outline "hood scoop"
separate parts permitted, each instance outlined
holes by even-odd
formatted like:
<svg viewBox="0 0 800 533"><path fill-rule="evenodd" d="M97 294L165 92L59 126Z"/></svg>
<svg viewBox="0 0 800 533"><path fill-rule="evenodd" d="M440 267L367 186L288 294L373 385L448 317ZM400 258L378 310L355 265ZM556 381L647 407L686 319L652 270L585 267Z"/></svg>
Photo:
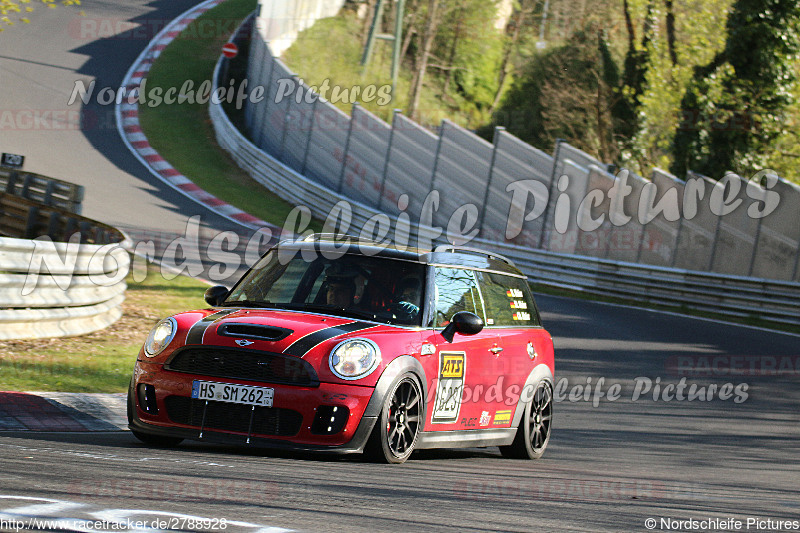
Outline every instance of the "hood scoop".
<svg viewBox="0 0 800 533"><path fill-rule="evenodd" d="M232 337L253 339L271 341L279 341L286 338L291 335L294 331L289 329L272 326L264 325L241 323L224 323L218 329L218 335Z"/></svg>

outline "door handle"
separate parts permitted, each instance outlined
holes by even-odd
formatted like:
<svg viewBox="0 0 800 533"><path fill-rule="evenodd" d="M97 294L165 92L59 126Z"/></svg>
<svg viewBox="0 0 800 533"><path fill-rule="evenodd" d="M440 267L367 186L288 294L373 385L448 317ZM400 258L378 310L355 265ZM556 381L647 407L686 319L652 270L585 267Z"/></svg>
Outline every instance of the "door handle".
<svg viewBox="0 0 800 533"><path fill-rule="evenodd" d="M503 348L498 346L494 346L488 350L493 353L495 355L497 355L503 351Z"/></svg>

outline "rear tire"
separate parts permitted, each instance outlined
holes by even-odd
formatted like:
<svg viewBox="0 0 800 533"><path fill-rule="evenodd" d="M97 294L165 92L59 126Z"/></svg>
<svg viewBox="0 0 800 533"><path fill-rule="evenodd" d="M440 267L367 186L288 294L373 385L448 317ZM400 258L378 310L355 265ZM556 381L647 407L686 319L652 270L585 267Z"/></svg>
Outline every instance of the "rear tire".
<svg viewBox="0 0 800 533"><path fill-rule="evenodd" d="M365 455L368 459L378 462L397 464L404 463L413 452L423 421L423 402L421 388L417 379L412 374L406 374L397 382L384 399L380 415L365 447Z"/></svg>
<svg viewBox="0 0 800 533"><path fill-rule="evenodd" d="M548 381L541 381L535 391L532 399L525 407L524 413L517 430L514 441L509 446L501 446L500 450L503 456L508 458L529 459L537 459L542 456L548 444L551 432L553 395L552 386Z"/></svg>

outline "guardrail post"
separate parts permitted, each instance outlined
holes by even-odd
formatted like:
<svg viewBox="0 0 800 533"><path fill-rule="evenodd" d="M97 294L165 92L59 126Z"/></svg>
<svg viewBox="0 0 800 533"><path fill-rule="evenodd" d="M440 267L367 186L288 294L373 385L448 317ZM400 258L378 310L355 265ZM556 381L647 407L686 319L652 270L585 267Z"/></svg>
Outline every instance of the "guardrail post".
<svg viewBox="0 0 800 533"><path fill-rule="evenodd" d="M480 211L480 221L478 227L480 228L480 232L485 235L483 226L484 224L486 210L488 209L488 200L493 180L493 173L495 165L497 153L499 148L499 140L502 132L506 130L506 128L501 126L496 126L494 131L493 140L493 147L487 179L487 183L484 192L482 208Z"/></svg>
<svg viewBox="0 0 800 533"><path fill-rule="evenodd" d="M259 35L257 28L257 23L254 22L250 33L250 44L247 73L251 73L252 64L257 56L256 47L256 40ZM246 128L252 138L253 132L253 122L255 114L253 112L255 106L251 103L245 106L245 120ZM262 60L257 63L257 73L252 79L256 83L261 83L261 78L263 73L264 61L262 56ZM259 39L259 43L265 47L267 46L263 41ZM257 9L260 10L260 4Z"/></svg>
<svg viewBox="0 0 800 533"><path fill-rule="evenodd" d="M275 67L276 60L272 55L266 43L265 44L265 54L270 60L270 69L269 74L265 88L265 96L261 120L256 122L253 127L258 126L257 130L258 134L256 137L254 134L254 143L260 148L264 148L262 143L267 124L266 123L269 119L268 115L270 106L271 95L270 94Z"/></svg>
<svg viewBox="0 0 800 533"><path fill-rule="evenodd" d="M305 175L307 168L307 162L310 149L311 140L315 124L316 118L316 114L317 104L320 99L320 95L317 95L314 100L312 104L311 115L308 132L306 136L306 141L301 169L301 174Z"/></svg>
<svg viewBox="0 0 800 533"><path fill-rule="evenodd" d="M289 97L287 101L285 113L283 119L283 127L281 135L280 149L279 154L280 160L285 163L286 162L285 155L285 143L291 120L291 111L293 98ZM300 78L296 75L292 76L298 90L299 90Z"/></svg>
<svg viewBox="0 0 800 533"><path fill-rule="evenodd" d="M752 251L748 271L748 276L752 276L755 264L757 249L758 251L758 244L760 237L763 218L759 218L757 224L756 230L754 238ZM798 253L800 253L800 248L798 248Z"/></svg>
<svg viewBox="0 0 800 533"><path fill-rule="evenodd" d="M438 169L438 163L439 159L446 126L446 121L442 120L440 127L438 140L436 150L434 155L434 159L430 185L429 189L429 193L433 191L435 186L435 181L436 173Z"/></svg>
<svg viewBox="0 0 800 533"><path fill-rule="evenodd" d="M548 196L544 211L542 221L543 219L542 229L540 233L538 248L543 249L545 234L547 230L547 225L549 214L550 206L552 202L552 196L553 188L557 179L556 175L557 171L560 154L561 144L565 142L565 139L557 138L553 159L553 167L551 173L551 180L548 189Z"/></svg>
<svg viewBox="0 0 800 533"><path fill-rule="evenodd" d="M81 237L80 242L82 243L86 243L90 236L91 228L91 224L86 221L80 221L79 225Z"/></svg>
<svg viewBox="0 0 800 533"><path fill-rule="evenodd" d="M39 207L31 207L28 213L26 221L25 235L24 239L32 239L38 236L33 234L36 232L37 224L39 213Z"/></svg>
<svg viewBox="0 0 800 533"><path fill-rule="evenodd" d="M344 149L342 157L342 163L337 190L337 194L341 194L345 177L350 141L352 133L355 113L358 106L358 102L353 102L352 107L351 114L348 125L348 132L346 137Z"/></svg>
<svg viewBox="0 0 800 533"><path fill-rule="evenodd" d="M5 192L10 194L14 194L14 190L16 186L16 184L19 179L19 175L15 170L8 175L8 181L6 185Z"/></svg>
<svg viewBox="0 0 800 533"><path fill-rule="evenodd" d="M35 176L31 174L26 174L22 185L22 189L19 195L25 198L28 198L30 186L34 180Z"/></svg>
<svg viewBox="0 0 800 533"><path fill-rule="evenodd" d="M54 206L53 197L53 193L55 189L56 183L53 181L49 181L46 186L46 189L44 194L43 203L50 206Z"/></svg>
<svg viewBox="0 0 800 533"><path fill-rule="evenodd" d="M395 132L397 125L397 116L402 114L402 110L395 108L393 112L392 127L389 133L389 137L384 166L381 185L380 196L378 206L378 211L382 211L382 208L388 171Z"/></svg>
<svg viewBox="0 0 800 533"><path fill-rule="evenodd" d="M64 235L65 241L69 241L74 233L79 230L78 225L78 219L71 217L67 219L64 231Z"/></svg>
<svg viewBox="0 0 800 533"><path fill-rule="evenodd" d="M56 240L60 240L64 237L59 234L59 230L61 219L60 214L54 210L50 215L48 223L47 234L51 239Z"/></svg>

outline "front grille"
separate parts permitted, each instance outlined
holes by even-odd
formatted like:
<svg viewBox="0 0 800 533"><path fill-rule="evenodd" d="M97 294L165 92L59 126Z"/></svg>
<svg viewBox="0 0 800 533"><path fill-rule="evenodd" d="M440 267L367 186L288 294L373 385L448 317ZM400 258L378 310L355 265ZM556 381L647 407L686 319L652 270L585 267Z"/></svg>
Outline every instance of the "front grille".
<svg viewBox="0 0 800 533"><path fill-rule="evenodd" d="M185 373L269 383L275 383L305 386L319 386L319 379L309 363L296 357L263 352L209 347L211 348L187 348L176 353L164 366L168 370Z"/></svg>
<svg viewBox="0 0 800 533"><path fill-rule="evenodd" d="M204 428L246 433L250 427L252 406L213 401L208 401L204 420L203 413L207 401L177 396L168 396L165 401L168 416L175 423ZM299 412L289 409L261 407L256 407L252 414L253 420L251 434L279 436L295 436L299 431L302 424L302 416Z"/></svg>

